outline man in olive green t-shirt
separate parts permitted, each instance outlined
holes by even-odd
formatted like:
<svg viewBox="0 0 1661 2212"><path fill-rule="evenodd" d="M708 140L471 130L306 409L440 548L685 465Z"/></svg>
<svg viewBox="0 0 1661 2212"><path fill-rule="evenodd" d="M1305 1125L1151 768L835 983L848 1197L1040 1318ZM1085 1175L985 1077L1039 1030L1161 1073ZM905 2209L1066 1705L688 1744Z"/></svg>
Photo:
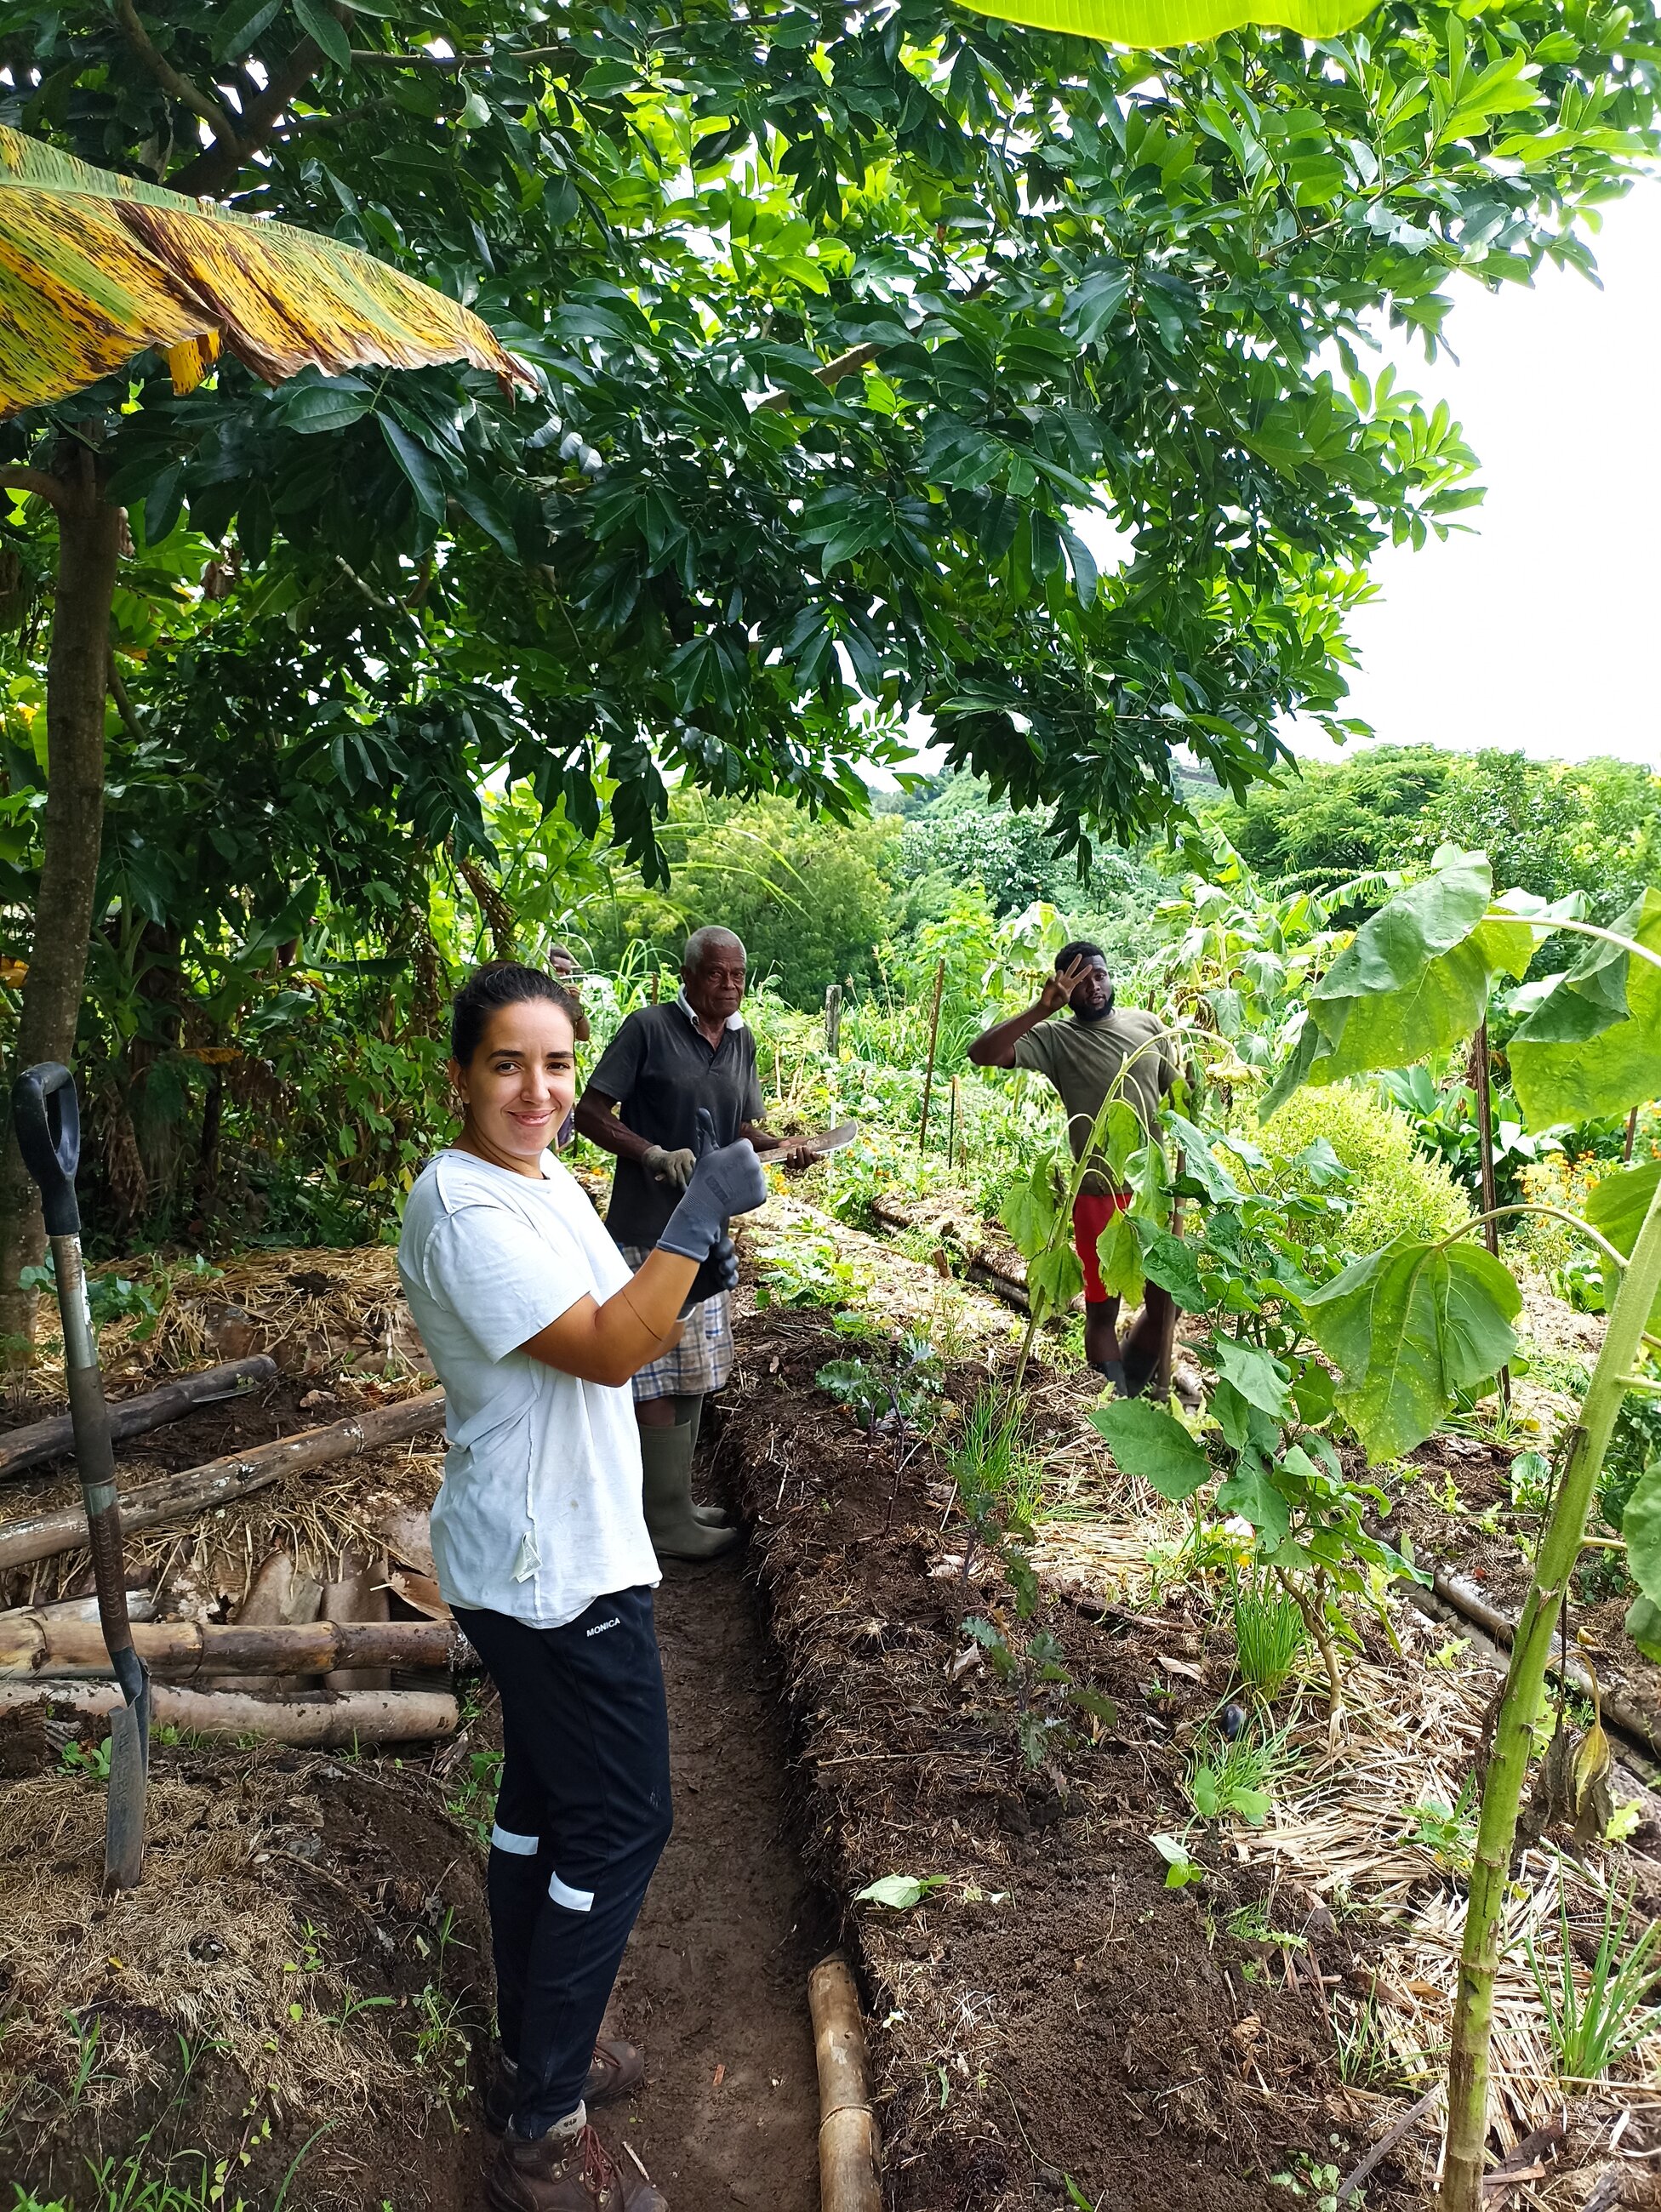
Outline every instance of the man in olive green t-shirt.
<svg viewBox="0 0 1661 2212"><path fill-rule="evenodd" d="M1075 1158L1083 1158L1096 1121L1110 1093L1126 1100L1150 1133L1157 1130L1159 1101L1179 1073L1174 1043L1155 1017L1138 1009L1115 1012L1115 991L1101 948L1077 939L1062 949L1035 1004L1025 1012L989 1028L968 1048L974 1066L1031 1069L1043 1075L1059 1092L1068 1115L1069 1142ZM1074 1207L1074 1241L1085 1276L1086 1357L1122 1395L1136 1395L1153 1378L1170 1343L1174 1310L1168 1292L1147 1284L1141 1314L1121 1346L1117 1328L1118 1298L1109 1297L1101 1277L1097 1243L1110 1217L1129 1205L1129 1193L1116 1188L1098 1153L1086 1170ZM1050 1019L1065 1006L1072 1018Z"/></svg>

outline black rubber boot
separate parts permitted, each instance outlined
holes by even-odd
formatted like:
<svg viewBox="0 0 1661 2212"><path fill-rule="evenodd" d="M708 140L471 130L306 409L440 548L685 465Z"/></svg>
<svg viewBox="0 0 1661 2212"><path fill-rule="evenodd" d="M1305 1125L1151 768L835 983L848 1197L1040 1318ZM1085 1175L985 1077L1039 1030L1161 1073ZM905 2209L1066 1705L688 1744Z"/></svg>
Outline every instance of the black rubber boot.
<svg viewBox="0 0 1661 2212"><path fill-rule="evenodd" d="M642 1458L644 1510L648 1533L659 1557L701 1561L718 1557L737 1543L739 1531L729 1528L710 1528L697 1518L690 1493L693 1425L689 1422L669 1426L643 1426L639 1431Z"/></svg>

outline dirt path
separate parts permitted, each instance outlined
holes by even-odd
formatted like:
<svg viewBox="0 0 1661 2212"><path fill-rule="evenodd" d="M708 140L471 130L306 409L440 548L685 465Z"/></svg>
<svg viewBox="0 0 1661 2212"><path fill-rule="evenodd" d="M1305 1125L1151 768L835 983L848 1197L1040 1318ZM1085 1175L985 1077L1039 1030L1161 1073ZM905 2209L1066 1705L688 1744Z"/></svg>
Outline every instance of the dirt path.
<svg viewBox="0 0 1661 2212"><path fill-rule="evenodd" d="M752 1594L738 1565L726 1560L705 1568L672 1570L657 1595L670 1712L677 1823L620 1975L612 2016L618 2030L644 2043L648 2079L625 2136L677 2212L727 2212L733 2207L765 2206L768 2212L817 2212L818 2094L806 1989L810 1967L831 1944L822 1904L806 1880L787 1832L783 1719L776 1668L761 1638Z"/></svg>

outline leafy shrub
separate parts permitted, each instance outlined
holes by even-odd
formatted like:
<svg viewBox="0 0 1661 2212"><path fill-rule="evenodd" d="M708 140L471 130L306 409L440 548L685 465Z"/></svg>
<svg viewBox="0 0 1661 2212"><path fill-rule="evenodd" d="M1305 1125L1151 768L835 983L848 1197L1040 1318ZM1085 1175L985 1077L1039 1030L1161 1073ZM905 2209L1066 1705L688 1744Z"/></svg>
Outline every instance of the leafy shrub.
<svg viewBox="0 0 1661 2212"><path fill-rule="evenodd" d="M1426 1156L1405 1116L1369 1087L1342 1085L1299 1091L1257 1134L1278 1188L1298 1196L1313 1191L1313 1180L1297 1156L1323 1138L1350 1174L1351 1211L1340 1241L1356 1255L1376 1250L1400 1234L1421 1239L1450 1232L1470 1218L1470 1206L1445 1164Z"/></svg>

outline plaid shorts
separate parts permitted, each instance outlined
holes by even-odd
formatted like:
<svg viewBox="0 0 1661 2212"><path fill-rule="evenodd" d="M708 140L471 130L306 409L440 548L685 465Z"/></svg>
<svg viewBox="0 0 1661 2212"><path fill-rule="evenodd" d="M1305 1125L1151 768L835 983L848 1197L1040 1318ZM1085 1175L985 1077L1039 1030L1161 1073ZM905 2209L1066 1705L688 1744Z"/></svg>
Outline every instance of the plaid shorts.
<svg viewBox="0 0 1661 2212"><path fill-rule="evenodd" d="M721 1389L729 1377L735 1358L730 1292L720 1292L694 1309L687 1317L679 1346L640 1370L632 1379L636 1401L672 1396L707 1395ZM634 1268L640 1267L651 1249L625 1244L619 1247L623 1258Z"/></svg>

